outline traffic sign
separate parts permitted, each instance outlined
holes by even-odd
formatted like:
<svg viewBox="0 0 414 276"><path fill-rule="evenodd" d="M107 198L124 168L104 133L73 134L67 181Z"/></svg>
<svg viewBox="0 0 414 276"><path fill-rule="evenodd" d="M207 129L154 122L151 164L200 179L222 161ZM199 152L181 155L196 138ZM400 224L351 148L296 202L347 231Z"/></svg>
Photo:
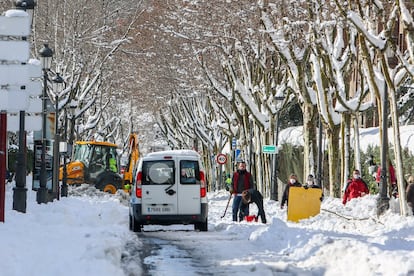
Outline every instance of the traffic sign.
<svg viewBox="0 0 414 276"><path fill-rule="evenodd" d="M41 96L42 94L42 83L39 81L29 81L25 86L25 90L27 90L30 96Z"/></svg>
<svg viewBox="0 0 414 276"><path fill-rule="evenodd" d="M19 86L15 85L11 86L6 85L5 87L0 86L0 110L6 110L9 112L17 112L24 109L27 113L37 113L42 111L41 106L39 107L40 96L42 92L41 87L41 82L37 81L31 81L24 85ZM34 106L28 106L34 103Z"/></svg>
<svg viewBox="0 0 414 276"><path fill-rule="evenodd" d="M0 41L0 60L7 60L12 61L25 62L29 59L30 49L30 45L28 41L16 41L6 40L4 41Z"/></svg>
<svg viewBox="0 0 414 276"><path fill-rule="evenodd" d="M25 11L15 10L9 10L5 12L5 16L0 16L0 35L5 36L26 36L30 35L31 19L29 15Z"/></svg>
<svg viewBox="0 0 414 276"><path fill-rule="evenodd" d="M42 116L40 115L34 115L28 116L26 113L25 120L25 130L40 131L42 128ZM19 115L17 114L8 114L7 119L7 130L10 131L14 132L19 131L20 121Z"/></svg>
<svg viewBox="0 0 414 276"><path fill-rule="evenodd" d="M274 154L278 153L278 148L274 145L266 145L262 146L262 152L265 153Z"/></svg>
<svg viewBox="0 0 414 276"><path fill-rule="evenodd" d="M21 110L25 110L28 108L29 102L29 96L28 91L15 88L16 89L0 89L0 110L6 110L9 112L17 112Z"/></svg>
<svg viewBox="0 0 414 276"><path fill-rule="evenodd" d="M221 154L218 154L216 159L218 164L222 165L227 163L227 156L225 154L219 153Z"/></svg>
<svg viewBox="0 0 414 276"><path fill-rule="evenodd" d="M14 112L25 111L29 113L37 113L42 112L40 96L42 91L40 81L36 80L42 76L42 70L40 62L34 59L29 60L30 54L30 44L26 37L30 35L31 31L31 17L26 11L15 9L7 11L0 16L0 110L5 110L8 112ZM26 117L27 125L29 130L39 130L36 124L38 121L37 115L30 118ZM16 121L16 127L18 127L19 116L11 116L9 129L14 129L14 121Z"/></svg>
<svg viewBox="0 0 414 276"><path fill-rule="evenodd" d="M240 149L236 149L235 152L235 160L238 160L240 155L241 151Z"/></svg>
<svg viewBox="0 0 414 276"><path fill-rule="evenodd" d="M5 85L20 85L18 86L24 85L30 82L32 78L41 78L41 70L39 65L31 64L0 64L0 85L4 86Z"/></svg>
<svg viewBox="0 0 414 276"><path fill-rule="evenodd" d="M42 111L42 103L43 105L41 98L37 97L35 97L31 96L30 98L29 96L29 107L25 110L27 114L28 113L41 113Z"/></svg>
<svg viewBox="0 0 414 276"><path fill-rule="evenodd" d="M234 136L232 139L232 148L235 148L237 144L237 140Z"/></svg>

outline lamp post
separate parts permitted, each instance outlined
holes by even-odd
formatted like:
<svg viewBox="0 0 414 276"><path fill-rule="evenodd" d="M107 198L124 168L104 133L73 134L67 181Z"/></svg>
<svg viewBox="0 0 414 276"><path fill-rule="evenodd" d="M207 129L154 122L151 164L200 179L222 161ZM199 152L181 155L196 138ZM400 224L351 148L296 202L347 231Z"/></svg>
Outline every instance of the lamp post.
<svg viewBox="0 0 414 276"><path fill-rule="evenodd" d="M46 158L46 132L47 108L46 104L47 94L47 89L48 71L51 66L53 51L49 48L47 43L45 43L43 48L39 52L41 59L42 68L43 72L43 81L42 104L42 134L41 157L40 184L37 193L37 203L41 204L42 203L47 203L48 199L47 196L47 192Z"/></svg>
<svg viewBox="0 0 414 276"><path fill-rule="evenodd" d="M26 183L26 167L27 163L26 150L26 133L24 129L25 117L25 111L20 111L19 144L19 151L17 156L16 169L16 187L13 188L13 210L25 213L26 211L27 192ZM16 9L23 10L27 12L30 17L30 21L32 21L35 4L34 0L17 0L15 4Z"/></svg>
<svg viewBox="0 0 414 276"><path fill-rule="evenodd" d="M76 101L72 101L69 106L70 120L70 124L68 142L68 148L69 156L72 151L73 147L73 143L76 137L75 136L75 131L79 130L75 128L75 115L77 106L77 102Z"/></svg>
<svg viewBox="0 0 414 276"><path fill-rule="evenodd" d="M385 84L384 92L382 98L383 105L382 112L382 143L381 162L380 189L380 194L377 201L377 215L383 214L389 207L389 198L387 194L387 162L388 142L388 138L387 134L388 128L387 116L388 100L388 95L387 84Z"/></svg>
<svg viewBox="0 0 414 276"><path fill-rule="evenodd" d="M55 98L55 131L54 135L53 156L53 193L57 194L56 195L56 197L59 201L59 173L60 161L59 163L60 158L59 151L59 127L58 123L59 115L58 117L59 111L59 93L62 89L62 86L64 82L63 78L61 77L59 73L56 73L56 75L52 80L54 84Z"/></svg>
<svg viewBox="0 0 414 276"><path fill-rule="evenodd" d="M33 0L16 0L15 3L16 8L29 9L33 10L36 5L35 1Z"/></svg>
<svg viewBox="0 0 414 276"><path fill-rule="evenodd" d="M22 10L26 11L29 15L32 22L33 17L34 7L36 6L36 2L33 0L17 0L16 2L15 0L15 5L16 9Z"/></svg>
<svg viewBox="0 0 414 276"><path fill-rule="evenodd" d="M274 143L276 147L276 152L273 156L273 184L271 187L271 195L270 199L273 200L277 201L279 196L278 193L278 185L277 166L278 168L277 160L277 156L278 148L277 150L278 142L279 127L280 123L279 120L280 108L279 108L276 113L276 123L274 137ZM277 101L282 101L286 98L283 96L276 96L273 98Z"/></svg>
<svg viewBox="0 0 414 276"><path fill-rule="evenodd" d="M63 167L62 178L62 182L61 193L62 197L67 197L68 195L67 175L67 165L66 161L67 157L67 143L65 142L61 142L60 151L62 152L63 156Z"/></svg>

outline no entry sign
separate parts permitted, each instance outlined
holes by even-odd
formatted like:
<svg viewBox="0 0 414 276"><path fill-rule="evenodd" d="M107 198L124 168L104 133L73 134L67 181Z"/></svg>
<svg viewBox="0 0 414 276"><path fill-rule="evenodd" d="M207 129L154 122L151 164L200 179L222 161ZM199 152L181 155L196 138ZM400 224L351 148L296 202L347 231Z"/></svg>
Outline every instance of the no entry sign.
<svg viewBox="0 0 414 276"><path fill-rule="evenodd" d="M227 160L227 156L225 154L219 153L221 154L218 154L216 159L218 164L222 164L220 165L226 164Z"/></svg>

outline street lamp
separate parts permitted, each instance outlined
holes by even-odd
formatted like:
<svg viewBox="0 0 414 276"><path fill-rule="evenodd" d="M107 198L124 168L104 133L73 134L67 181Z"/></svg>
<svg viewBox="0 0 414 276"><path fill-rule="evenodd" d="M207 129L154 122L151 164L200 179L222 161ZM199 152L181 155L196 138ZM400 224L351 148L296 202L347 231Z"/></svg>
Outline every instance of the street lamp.
<svg viewBox="0 0 414 276"><path fill-rule="evenodd" d="M382 110L382 143L381 162L380 187L380 194L377 200L377 214L380 215L384 213L389 207L389 198L387 194L387 162L388 142L388 138L387 134L388 128L387 116L388 100L388 95L387 84L385 84L384 92L382 96L383 107Z"/></svg>
<svg viewBox="0 0 414 276"><path fill-rule="evenodd" d="M62 182L61 193L62 197L67 197L68 195L67 175L67 143L66 141L64 142L60 142L59 149L63 156L63 163Z"/></svg>
<svg viewBox="0 0 414 276"><path fill-rule="evenodd" d="M33 10L36 5L36 2L33 0L18 0L14 2L16 3L15 4L16 8L20 8L26 10L26 9L30 9Z"/></svg>
<svg viewBox="0 0 414 276"><path fill-rule="evenodd" d="M273 200L277 201L279 196L278 195L278 180L277 171L278 163L277 165L278 141L279 127L280 123L279 120L280 108L279 108L276 113L276 123L274 137L274 143L276 147L276 151L274 155L273 156L273 184L271 187L271 195L270 199ZM282 101L286 98L283 96L276 96L275 95L274 100L278 101Z"/></svg>
<svg viewBox="0 0 414 276"><path fill-rule="evenodd" d="M26 211L27 192L26 183L26 165L27 161L26 152L26 133L24 130L25 115L25 111L20 111L19 144L19 151L17 156L16 169L16 187L13 188L13 210L25 213ZM17 0L15 4L16 9L25 11L29 14L30 18L30 22L32 22L34 8L36 4L33 0Z"/></svg>
<svg viewBox="0 0 414 276"><path fill-rule="evenodd" d="M54 135L53 156L53 183L52 188L53 186L53 191L56 195L56 196L59 201L59 170L60 164L59 159L60 161L59 148L59 134L58 127L59 127L58 123L59 105L58 107L59 101L59 92L62 91L62 87L64 82L63 78L61 77L59 73L56 73L56 76L52 78L55 94L55 131Z"/></svg>
<svg viewBox="0 0 414 276"><path fill-rule="evenodd" d="M33 0L17 0L16 2L15 0L15 5L16 9L22 10L26 11L29 15L31 20L30 20L32 23L34 8L36 6L36 2Z"/></svg>
<svg viewBox="0 0 414 276"><path fill-rule="evenodd" d="M69 152L71 152L73 148L73 142L76 137L75 136L75 131L77 131L77 129L75 129L75 114L77 106L77 101L73 100L74 101L71 101L69 108L71 117L70 118L70 123L71 123L69 131L69 143L68 148Z"/></svg>
<svg viewBox="0 0 414 276"><path fill-rule="evenodd" d="M46 104L47 94L47 89L48 71L51 66L53 51L49 48L47 43L45 43L43 48L39 52L42 66L43 74L43 81L42 104L42 136L41 159L40 184L37 193L37 203L41 204L42 203L47 203L47 186L46 163L46 124L47 108Z"/></svg>

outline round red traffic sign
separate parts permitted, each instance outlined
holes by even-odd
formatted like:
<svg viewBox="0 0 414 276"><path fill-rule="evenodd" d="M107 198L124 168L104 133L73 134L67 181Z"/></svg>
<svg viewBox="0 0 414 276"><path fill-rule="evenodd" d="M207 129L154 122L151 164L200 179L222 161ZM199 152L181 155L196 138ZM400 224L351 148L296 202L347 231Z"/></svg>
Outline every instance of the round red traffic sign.
<svg viewBox="0 0 414 276"><path fill-rule="evenodd" d="M221 154L218 154L216 159L218 164L222 164L220 165L226 164L227 160L227 156L225 154L219 153Z"/></svg>

